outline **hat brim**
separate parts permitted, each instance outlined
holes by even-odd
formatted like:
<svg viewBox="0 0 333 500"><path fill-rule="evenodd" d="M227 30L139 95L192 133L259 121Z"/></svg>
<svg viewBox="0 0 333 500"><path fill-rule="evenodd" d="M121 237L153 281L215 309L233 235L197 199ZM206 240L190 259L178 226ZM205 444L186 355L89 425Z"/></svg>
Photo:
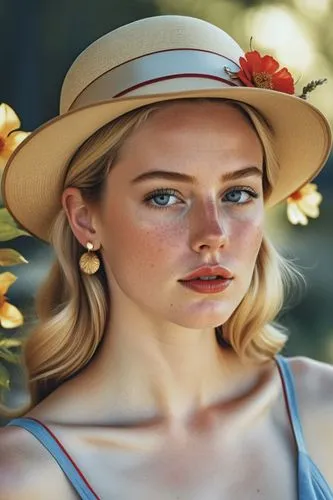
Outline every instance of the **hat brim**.
<svg viewBox="0 0 333 500"><path fill-rule="evenodd" d="M241 87L184 91L161 94L112 99L87 106L56 117L35 130L15 151L9 160L4 171L2 181L2 192L5 205L18 224L35 236L45 241L49 241L50 231L55 217L61 208L61 199L66 171L70 160L77 149L87 138L104 125L127 112L153 103L186 98L216 98L236 100L250 105L265 117L273 130L275 147L280 167L279 178L267 202L267 206L272 206L285 199L292 193L314 178L325 164L331 149L332 138L329 123L321 112L304 100L284 93L264 89Z"/></svg>

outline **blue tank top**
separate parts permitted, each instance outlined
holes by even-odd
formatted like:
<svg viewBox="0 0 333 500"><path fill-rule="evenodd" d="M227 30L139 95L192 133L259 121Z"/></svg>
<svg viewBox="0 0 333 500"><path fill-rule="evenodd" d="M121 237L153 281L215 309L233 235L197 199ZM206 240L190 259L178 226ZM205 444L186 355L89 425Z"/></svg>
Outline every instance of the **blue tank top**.
<svg viewBox="0 0 333 500"><path fill-rule="evenodd" d="M292 428L298 453L298 500L333 500L333 493L317 467L311 459L306 450L298 410L293 376L287 360L278 354L275 359L278 367L282 382L285 398L287 410L289 415ZM41 422L31 417L13 419L6 425L22 427L34 435L49 452L57 462L81 499L86 500L93 500L100 499L73 460L57 438L47 426Z"/></svg>

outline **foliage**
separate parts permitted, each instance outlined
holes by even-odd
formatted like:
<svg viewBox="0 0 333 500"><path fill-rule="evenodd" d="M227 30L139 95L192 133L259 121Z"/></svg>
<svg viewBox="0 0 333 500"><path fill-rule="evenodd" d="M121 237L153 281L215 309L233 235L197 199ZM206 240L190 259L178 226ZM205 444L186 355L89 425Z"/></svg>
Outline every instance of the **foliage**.
<svg viewBox="0 0 333 500"><path fill-rule="evenodd" d="M16 364L20 362L20 355L19 351L22 343L22 339L9 334L8 330L12 330L18 328L23 325L23 317L20 311L14 305L10 304L6 295L9 288L16 281L17 277L10 272L6 271L0 274L0 400L3 400L4 392L10 389L10 374L7 364ZM11 107L4 103L0 105L0 167L1 173L11 155L18 145L27 137L28 133L17 130L20 126L20 121ZM0 242L6 242L14 239L22 235L29 236L27 232L20 229L6 208L2 207L0 210ZM11 267L26 264L27 260L17 251L11 248L0 248L0 267Z"/></svg>

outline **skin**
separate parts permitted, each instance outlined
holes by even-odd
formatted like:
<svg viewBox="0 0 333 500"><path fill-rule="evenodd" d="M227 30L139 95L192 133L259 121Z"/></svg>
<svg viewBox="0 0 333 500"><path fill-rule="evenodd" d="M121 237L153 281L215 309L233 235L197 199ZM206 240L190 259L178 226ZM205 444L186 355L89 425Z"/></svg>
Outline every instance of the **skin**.
<svg viewBox="0 0 333 500"><path fill-rule="evenodd" d="M84 247L88 240L101 250L112 296L110 320L101 349L82 372L61 386L27 414L42 420L50 426L102 498L208 500L239 498L297 499L295 446L284 404L280 378L273 362L257 365L242 364L232 350L222 349L216 343L214 327L226 323L248 290L263 234L264 210L261 172L263 160L262 148L255 132L239 111L227 104L179 102L166 107L152 116L127 139L107 180L102 203L96 207L85 203L77 189L65 189L62 201L74 234ZM37 441L23 429L7 428L3 434L7 449L13 450L0 464L6 498L76 498L71 487L53 460ZM331 367L307 360L292 360L304 429L310 454L327 478L333 484L331 467L333 443L331 436L333 374ZM177 281L202 265L219 263L233 273L231 285L219 294L204 295L185 288ZM156 169L193 176L193 183L176 180L154 179L133 183L133 178ZM161 188L175 190L171 196L155 196L149 205L168 204L168 209L148 206L147 195ZM250 167L257 167L239 178L224 178ZM318 429L324 434L318 442ZM249 188L255 197L245 194ZM38 474L42 463L43 477Z"/></svg>
<svg viewBox="0 0 333 500"><path fill-rule="evenodd" d="M215 389L225 377L222 372L230 370L215 340L214 327L225 323L243 298L249 286L262 239L264 215L262 184L263 153L257 134L240 113L230 106L199 105L184 103L170 106L154 115L129 138L120 153L119 159L109 176L101 207L86 207L78 190L66 189L63 199L74 234L83 244L89 239L97 249L101 247L111 291L111 318L104 350L93 367L105 381L119 380L124 394L128 392L129 387L138 394L138 403L145 409L151 406L151 412L179 418L185 417L195 406L205 404L214 398ZM220 294L203 295L185 288L177 281L202 265L217 263L229 268L234 278L230 286ZM142 174L156 169L168 172L178 172L195 177L193 183L170 180L152 179L133 184L133 180ZM173 196L158 196L148 203L143 201L153 190L165 188L177 191ZM221 182L221 177L231 173L241 177ZM229 376L225 385L225 393L231 390ZM159 203L167 204L168 208L155 207ZM255 199L245 189L255 193Z"/></svg>

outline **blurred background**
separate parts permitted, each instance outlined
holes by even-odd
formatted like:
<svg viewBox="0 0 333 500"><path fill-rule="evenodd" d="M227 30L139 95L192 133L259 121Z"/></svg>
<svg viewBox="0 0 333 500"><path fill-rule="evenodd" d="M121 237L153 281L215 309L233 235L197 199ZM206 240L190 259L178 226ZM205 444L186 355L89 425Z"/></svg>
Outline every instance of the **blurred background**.
<svg viewBox="0 0 333 500"><path fill-rule="evenodd" d="M333 123L333 0L292 0L278 1L270 0L88 0L0 0L0 65L1 69L0 88L0 101L9 104L21 118L21 130L31 131L57 114L61 84L67 70L77 55L93 41L114 28L141 18L163 14L178 14L198 17L216 24L235 38L245 51L250 50L250 38L255 49L273 56L294 75L299 93L310 80L327 77L328 83L315 90L310 96L311 103L318 106ZM307 227L290 225L286 216L286 204L282 204L269 214L267 226L273 240L281 251L295 262L306 277L307 285L303 293L294 297L279 319L290 331L290 339L284 352L287 355L304 355L333 364L333 162L331 158L326 168L315 180L323 197L320 217L310 221ZM34 316L34 296L50 265L53 253L47 245L33 238L21 236L9 242L0 243L1 248L15 248L28 260L28 264L13 267L9 270L18 278L6 295L9 301L20 309L24 316L24 326L4 331L2 327L0 338L20 339L29 334ZM25 399L24 374L20 365L13 362L14 358L3 356L0 360L0 380L8 376L10 383L0 385L0 392L3 402L12 406L20 405ZM13 348L12 353L19 354L19 348Z"/></svg>

